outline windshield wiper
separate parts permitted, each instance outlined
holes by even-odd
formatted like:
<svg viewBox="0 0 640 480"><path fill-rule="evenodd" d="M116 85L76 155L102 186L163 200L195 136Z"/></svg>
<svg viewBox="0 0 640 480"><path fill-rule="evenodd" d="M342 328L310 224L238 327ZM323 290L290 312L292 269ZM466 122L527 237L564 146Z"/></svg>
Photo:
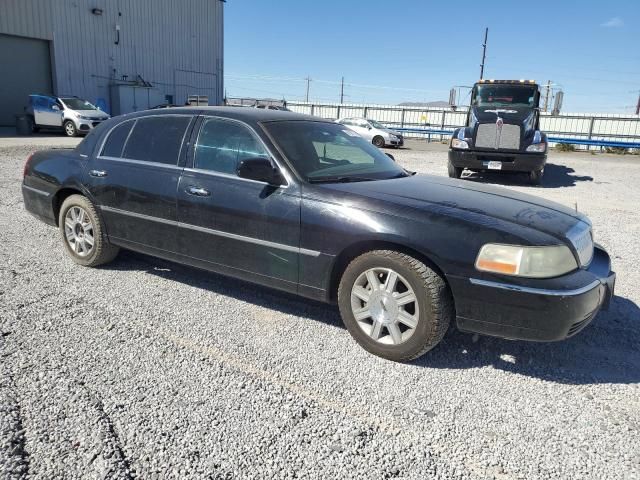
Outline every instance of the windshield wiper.
<svg viewBox="0 0 640 480"><path fill-rule="evenodd" d="M334 176L330 177L310 178L308 180L309 183L344 183L364 181L369 181L380 180L378 179L355 176Z"/></svg>

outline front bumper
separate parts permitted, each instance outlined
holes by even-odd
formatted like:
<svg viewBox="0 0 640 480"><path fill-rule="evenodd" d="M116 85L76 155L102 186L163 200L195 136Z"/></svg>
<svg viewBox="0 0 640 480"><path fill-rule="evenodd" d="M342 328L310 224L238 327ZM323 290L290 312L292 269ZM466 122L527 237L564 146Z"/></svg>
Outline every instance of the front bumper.
<svg viewBox="0 0 640 480"><path fill-rule="evenodd" d="M616 275L611 270L610 258L605 250L596 245L593 259L589 267L554 279L500 279L485 277L469 278L454 276L448 277L455 300L458 329L463 331L513 339L536 341L556 341L575 335L590 323L601 309L606 309L614 293Z"/></svg>
<svg viewBox="0 0 640 480"><path fill-rule="evenodd" d="M396 138L392 138L389 140L385 140L386 144L398 147L400 147L404 145L404 142L403 137L400 137Z"/></svg>
<svg viewBox="0 0 640 480"><path fill-rule="evenodd" d="M101 123L106 120L90 120L78 119L75 121L78 131L83 132L88 132L94 128L95 128Z"/></svg>
<svg viewBox="0 0 640 480"><path fill-rule="evenodd" d="M513 153L486 151L460 150L450 148L448 156L451 163L456 167L482 171L483 170L489 170L489 161L495 161L501 162L501 169L492 171L500 171L529 172L542 170L546 163L547 153Z"/></svg>

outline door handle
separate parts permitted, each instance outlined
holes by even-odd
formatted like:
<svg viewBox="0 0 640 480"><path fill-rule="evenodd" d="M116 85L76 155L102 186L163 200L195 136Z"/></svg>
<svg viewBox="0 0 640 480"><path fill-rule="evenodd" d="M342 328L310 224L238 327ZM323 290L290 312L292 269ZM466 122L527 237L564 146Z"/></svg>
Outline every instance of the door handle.
<svg viewBox="0 0 640 480"><path fill-rule="evenodd" d="M187 194L204 197L210 196L210 192L207 190L203 188L191 186L186 189Z"/></svg>
<svg viewBox="0 0 640 480"><path fill-rule="evenodd" d="M107 172L103 170L90 170L89 173L90 176L97 177L105 177L107 176Z"/></svg>

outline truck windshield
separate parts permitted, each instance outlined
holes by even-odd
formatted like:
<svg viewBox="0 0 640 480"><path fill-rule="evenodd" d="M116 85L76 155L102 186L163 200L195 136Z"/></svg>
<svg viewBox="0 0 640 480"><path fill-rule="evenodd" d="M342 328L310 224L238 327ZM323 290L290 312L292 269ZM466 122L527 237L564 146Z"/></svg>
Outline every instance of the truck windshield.
<svg viewBox="0 0 640 480"><path fill-rule="evenodd" d="M311 183L326 183L377 180L405 177L409 174L389 157L358 134L340 124L323 122L293 120L295 121L271 121L263 124L299 175Z"/></svg>
<svg viewBox="0 0 640 480"><path fill-rule="evenodd" d="M505 106L536 107L536 94L537 88L533 86L503 85L496 84L484 84L475 86L472 104L475 106Z"/></svg>

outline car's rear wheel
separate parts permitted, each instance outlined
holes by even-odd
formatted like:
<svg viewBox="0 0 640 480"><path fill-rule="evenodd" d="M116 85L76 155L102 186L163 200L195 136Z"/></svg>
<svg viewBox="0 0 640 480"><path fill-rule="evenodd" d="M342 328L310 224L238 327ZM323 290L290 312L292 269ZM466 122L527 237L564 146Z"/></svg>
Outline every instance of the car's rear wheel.
<svg viewBox="0 0 640 480"><path fill-rule="evenodd" d="M28 125L29 123L29 128L32 133L36 133L40 130L38 126L36 125L34 117L30 116L28 116L27 119Z"/></svg>
<svg viewBox="0 0 640 480"><path fill-rule="evenodd" d="M378 135L373 138L372 142L376 147L381 148L385 146L385 142L383 137Z"/></svg>
<svg viewBox="0 0 640 480"><path fill-rule="evenodd" d="M542 170L533 171L529 173L529 182L533 185L541 185L544 172L544 169L540 169Z"/></svg>
<svg viewBox="0 0 640 480"><path fill-rule="evenodd" d="M395 361L408 361L421 356L440 342L447 330L453 316L453 304L447 285L437 273L419 260L403 253L389 250L379 250L366 253L353 260L346 269L341 279L338 292L338 302L342 318L348 330L358 343L370 353Z"/></svg>
<svg viewBox="0 0 640 480"><path fill-rule="evenodd" d="M77 129L73 121L69 120L68 120L64 122L63 127L64 133L69 137L74 137L78 135Z"/></svg>
<svg viewBox="0 0 640 480"><path fill-rule="evenodd" d="M448 165L448 173L449 177L454 178L460 178L464 169L461 167L455 167L449 160Z"/></svg>
<svg viewBox="0 0 640 480"><path fill-rule="evenodd" d="M59 214L59 229L67 252L74 262L84 266L93 267L109 262L117 256L119 248L108 243L106 238L104 225L91 202L85 197L81 195L70 195L62 204Z"/></svg>

